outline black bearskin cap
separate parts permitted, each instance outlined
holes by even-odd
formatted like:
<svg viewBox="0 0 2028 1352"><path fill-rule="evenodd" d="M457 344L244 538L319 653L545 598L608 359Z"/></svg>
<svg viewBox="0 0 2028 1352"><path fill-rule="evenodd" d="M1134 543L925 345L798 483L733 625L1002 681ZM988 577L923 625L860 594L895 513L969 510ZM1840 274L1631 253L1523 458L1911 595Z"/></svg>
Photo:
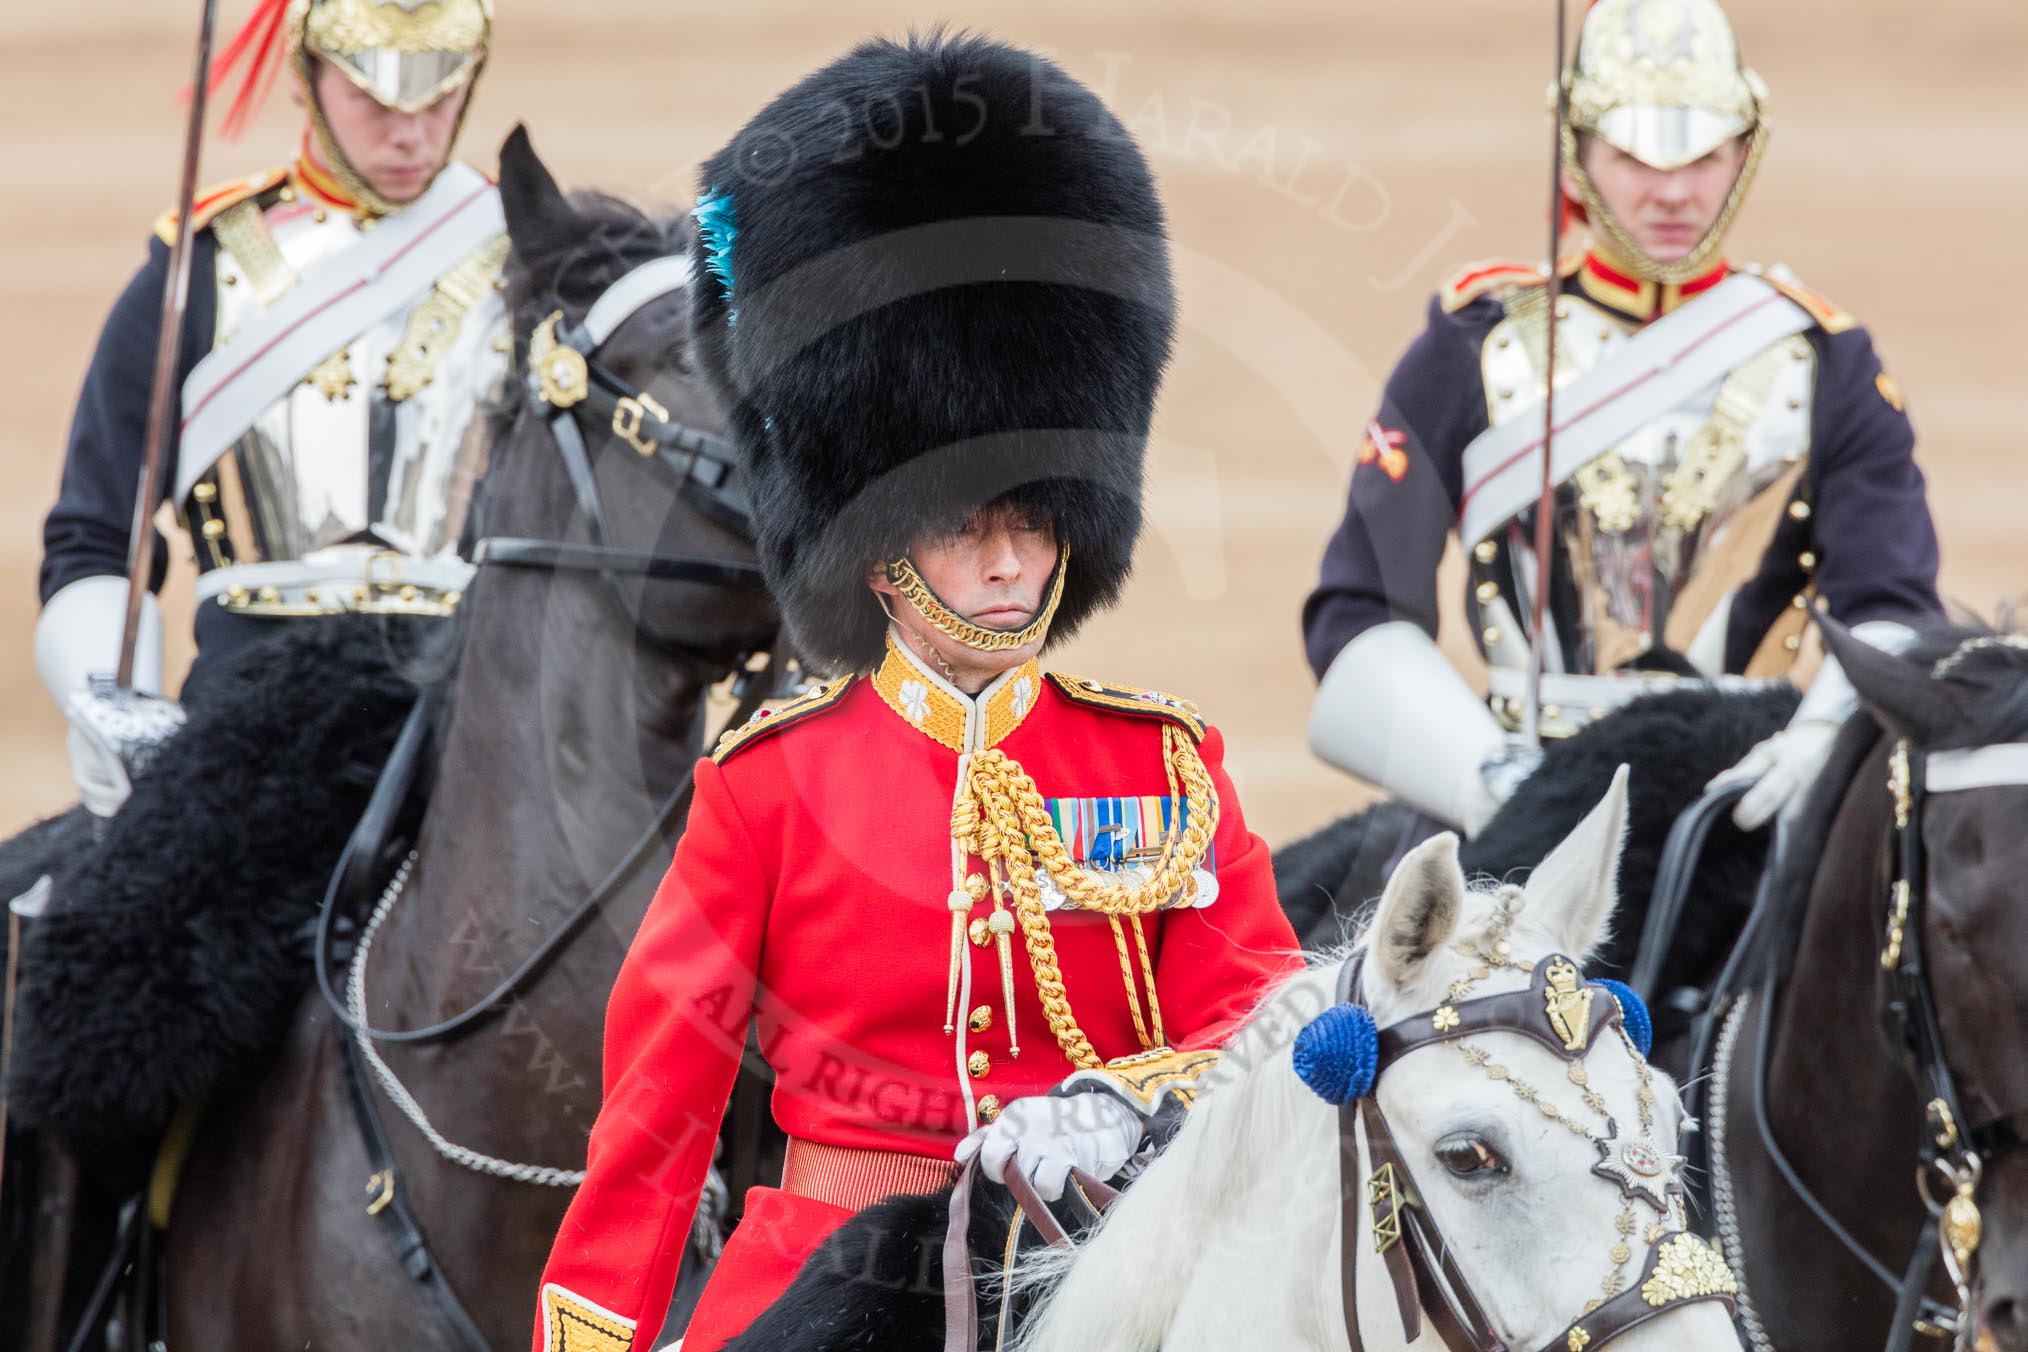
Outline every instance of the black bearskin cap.
<svg viewBox="0 0 2028 1352"><path fill-rule="evenodd" d="M701 168L700 259L692 322L704 369L728 411L749 473L760 555L800 656L820 669L867 670L879 661L886 621L864 577L924 536L987 504L1009 500L1048 514L1071 553L1054 639L1118 597L1140 528L1143 455L1155 396L1172 344L1174 300L1162 210L1140 149L1094 94L1044 58L975 36L937 34L868 42L780 95Z"/></svg>

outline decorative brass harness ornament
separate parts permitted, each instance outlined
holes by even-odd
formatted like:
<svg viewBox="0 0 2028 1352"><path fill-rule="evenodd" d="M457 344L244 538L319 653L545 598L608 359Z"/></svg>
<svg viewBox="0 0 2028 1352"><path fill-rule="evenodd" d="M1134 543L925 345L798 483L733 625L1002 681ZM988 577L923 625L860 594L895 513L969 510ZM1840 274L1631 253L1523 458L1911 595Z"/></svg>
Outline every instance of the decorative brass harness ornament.
<svg viewBox="0 0 2028 1352"><path fill-rule="evenodd" d="M1337 1004L1305 1029L1296 1046L1297 1067L1311 1087L1340 1107L1344 1320L1353 1352L1362 1350L1355 1277L1362 1207L1390 1278L1406 1340L1414 1342L1427 1313L1438 1338L1451 1352L1507 1352L1424 1204L1373 1093L1379 1076L1402 1056L1432 1044L1449 1045L1548 1119L1595 1146L1601 1159L1591 1170L1623 1194L1600 1294L1540 1352L1586 1352L1687 1302L1717 1301L1732 1309L1738 1282L1715 1247L1685 1229L1676 1161L1651 1143L1655 1097L1640 1041L1651 1035L1646 1012L1633 992L1615 983L1582 984L1574 961L1555 953L1532 966L1514 960L1504 934L1515 900L1509 896L1495 921L1488 949L1461 943L1456 951L1479 961L1437 1007L1376 1030L1361 1002L1361 958L1348 961L1340 973ZM1492 1031L1520 1033L1562 1057L1588 1111L1604 1124L1600 1134L1575 1119L1467 1038ZM1611 1032L1623 1041L1638 1067L1640 1135L1624 1140L1585 1070L1585 1055ZM1345 1029L1368 1050L1352 1056L1355 1071L1312 1075L1304 1046L1315 1034L1342 1037ZM1470 992L1498 967L1531 973L1525 990L1475 997ZM1637 1230L1648 1247L1646 1261L1631 1281L1625 1276ZM1350 1167L1362 1129L1371 1166L1364 1180ZM1636 1204L1656 1213L1640 1230Z"/></svg>

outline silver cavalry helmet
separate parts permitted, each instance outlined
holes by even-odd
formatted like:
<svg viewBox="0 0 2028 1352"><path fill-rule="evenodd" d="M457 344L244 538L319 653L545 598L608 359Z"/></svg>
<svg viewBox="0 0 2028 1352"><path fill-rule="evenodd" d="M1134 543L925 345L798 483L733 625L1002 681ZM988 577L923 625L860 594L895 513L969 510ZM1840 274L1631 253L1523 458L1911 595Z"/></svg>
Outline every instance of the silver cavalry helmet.
<svg viewBox="0 0 2028 1352"><path fill-rule="evenodd" d="M1766 87L1752 70L1742 65L1730 22L1715 0L1600 0L1585 17L1574 68L1569 72L1570 106L1562 136L1564 164L1574 179L1593 228L1624 263L1643 278L1663 283L1685 281L1709 269L1753 180L1769 134ZM1692 163L1732 139L1747 138L1747 155L1721 212L1703 239L1681 259L1664 262L1650 257L1605 206L1579 159L1580 137L1590 135L1658 170L1672 170Z"/></svg>
<svg viewBox="0 0 2028 1352"><path fill-rule="evenodd" d="M475 84L485 62L491 35L493 0L290 0L285 23L288 60L310 92L309 111L323 154L347 191L367 208L382 214L393 207L370 188L338 146L315 96L313 60L326 62L383 106L406 114L421 111L462 87Z"/></svg>

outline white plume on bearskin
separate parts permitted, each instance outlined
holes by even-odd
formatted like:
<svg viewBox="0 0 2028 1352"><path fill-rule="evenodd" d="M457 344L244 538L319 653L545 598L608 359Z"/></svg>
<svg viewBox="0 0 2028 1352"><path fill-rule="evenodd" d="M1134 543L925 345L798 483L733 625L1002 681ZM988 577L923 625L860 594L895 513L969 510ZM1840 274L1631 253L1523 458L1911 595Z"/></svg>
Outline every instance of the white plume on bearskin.
<svg viewBox="0 0 2028 1352"><path fill-rule="evenodd" d="M1118 596L1140 528L1143 457L1154 400L1172 345L1174 301L1163 215L1147 163L1127 132L1092 92L1045 59L983 38L940 33L869 42L780 95L704 165L698 216L704 254L693 317L704 368L726 405L750 469L760 554L800 655L820 668L856 671L878 662L886 622L864 578L924 534L998 499L1017 500L1051 514L1070 554L1055 639Z"/></svg>

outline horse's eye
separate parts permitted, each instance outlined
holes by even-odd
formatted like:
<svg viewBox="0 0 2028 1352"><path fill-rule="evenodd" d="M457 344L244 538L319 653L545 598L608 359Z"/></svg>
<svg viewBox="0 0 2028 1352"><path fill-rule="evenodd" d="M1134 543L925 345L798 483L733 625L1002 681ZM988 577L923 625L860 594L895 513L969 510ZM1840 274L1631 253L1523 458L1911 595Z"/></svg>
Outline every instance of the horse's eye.
<svg viewBox="0 0 2028 1352"><path fill-rule="evenodd" d="M1447 1138L1436 1146L1435 1152L1440 1162L1456 1176L1505 1174L1509 1171L1506 1162L1483 1141L1475 1137L1461 1135Z"/></svg>

